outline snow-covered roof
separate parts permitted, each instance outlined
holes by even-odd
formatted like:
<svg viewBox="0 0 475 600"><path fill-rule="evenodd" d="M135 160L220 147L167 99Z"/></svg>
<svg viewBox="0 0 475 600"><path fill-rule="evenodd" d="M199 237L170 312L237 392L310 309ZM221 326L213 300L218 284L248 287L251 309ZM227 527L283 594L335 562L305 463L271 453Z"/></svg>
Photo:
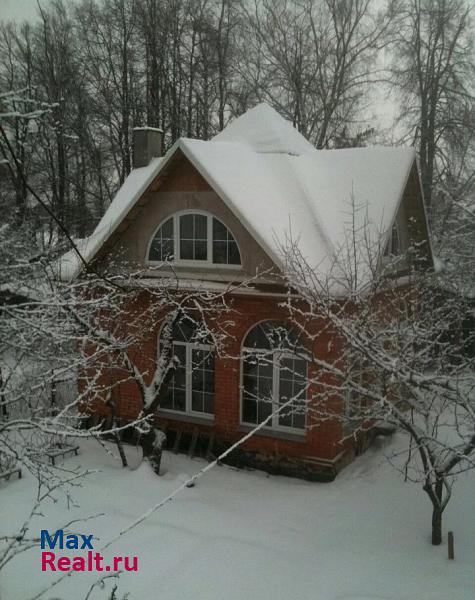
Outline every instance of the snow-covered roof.
<svg viewBox="0 0 475 600"><path fill-rule="evenodd" d="M221 132L214 137L212 142L224 142L239 143L258 153L301 155L314 150L313 146L286 120L267 104L261 103L232 122Z"/></svg>
<svg viewBox="0 0 475 600"><path fill-rule="evenodd" d="M147 167L132 170L92 235L81 247L85 260L91 260L177 151L181 150L278 266L283 265L282 242L290 232L294 240L298 240L299 250L312 266L323 271L328 270L345 244L352 227L352 217L356 216L356 230L366 223L374 236L391 229L415 155L413 148L378 147L331 150L316 150L305 138L274 110L266 104L260 104L237 119L210 141L204 141L180 138L162 159L153 159ZM74 266L76 257L70 253L66 275L62 269L62 276L72 276L81 265ZM359 210L352 212L352 197Z"/></svg>

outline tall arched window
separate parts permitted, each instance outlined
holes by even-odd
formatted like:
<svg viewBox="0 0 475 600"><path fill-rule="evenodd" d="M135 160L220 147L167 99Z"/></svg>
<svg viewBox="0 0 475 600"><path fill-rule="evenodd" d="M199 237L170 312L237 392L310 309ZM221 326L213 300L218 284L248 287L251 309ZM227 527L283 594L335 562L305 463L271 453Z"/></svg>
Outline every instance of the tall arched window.
<svg viewBox="0 0 475 600"><path fill-rule="evenodd" d="M185 316L178 322L174 326L172 334L173 344L173 353L178 361L178 365L171 380L166 394L161 403L161 408L165 409L198 416L212 416L214 412L214 349L211 339L201 336L195 323Z"/></svg>
<svg viewBox="0 0 475 600"><path fill-rule="evenodd" d="M237 266L241 265L241 256L236 240L228 228L215 217L207 213L201 212L182 212L175 214L162 223L153 236L149 248L147 257L149 262L162 262L167 260L177 262L187 263L191 262L205 266L213 264L218 265L232 265Z"/></svg>
<svg viewBox="0 0 475 600"><path fill-rule="evenodd" d="M297 333L292 329L281 323L270 321L266 321L255 326L246 336L243 346L241 421L245 424L256 424L261 422L274 412L280 406L293 399L290 405L277 414L273 415L267 426L282 430L303 431L305 427L307 372L306 360L301 350Z"/></svg>

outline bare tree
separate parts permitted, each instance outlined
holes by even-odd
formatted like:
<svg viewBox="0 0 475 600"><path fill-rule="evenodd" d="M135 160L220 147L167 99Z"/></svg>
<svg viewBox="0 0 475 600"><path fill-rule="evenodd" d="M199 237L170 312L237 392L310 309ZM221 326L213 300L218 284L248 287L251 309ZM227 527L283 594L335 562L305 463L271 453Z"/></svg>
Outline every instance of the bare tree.
<svg viewBox="0 0 475 600"><path fill-rule="evenodd" d="M440 178L444 154L456 146L459 138L470 125L469 121L474 99L471 85L475 72L470 6L463 0L407 0L400 4L400 20L397 29L395 58L392 67L393 80L400 90L404 109L402 119L407 124L409 134L418 146L421 165L421 174L424 196L429 207L435 201L436 187Z"/></svg>
<svg viewBox="0 0 475 600"><path fill-rule="evenodd" d="M467 350L472 340L463 337L460 325L461 310L458 298L446 295L437 285L437 280L420 268L422 258L414 247L404 256L386 256L387 236L372 240L366 229L348 233L346 245L337 252L338 258L328 273L323 274L310 265L299 251L298 244L291 239L282 247L287 263L286 277L288 283L304 301L287 301L294 323L311 344L324 326L331 331L339 350L334 360L330 361L315 354L311 359L319 372L319 393L309 400L308 411L317 419L336 419L342 423L347 437L355 440L362 439L377 427L389 427L408 435L407 453L399 467L409 479L421 484L432 505L432 544L440 544L442 540L442 515L450 499L457 473L475 467L475 450L474 359ZM323 323L315 334L301 323Z"/></svg>
<svg viewBox="0 0 475 600"><path fill-rule="evenodd" d="M392 4L386 13L379 13L370 0L353 0L349 3L330 0L300 2L292 0L267 0L262 3L256 3L254 15L249 17L254 53L251 74L258 87L258 94L262 100L268 100L283 114L310 140L319 148L327 147L342 129L354 125L354 120L369 85L377 80L378 75L374 66L376 54L388 43L387 35L393 15ZM245 64L242 77L246 78L249 67Z"/></svg>

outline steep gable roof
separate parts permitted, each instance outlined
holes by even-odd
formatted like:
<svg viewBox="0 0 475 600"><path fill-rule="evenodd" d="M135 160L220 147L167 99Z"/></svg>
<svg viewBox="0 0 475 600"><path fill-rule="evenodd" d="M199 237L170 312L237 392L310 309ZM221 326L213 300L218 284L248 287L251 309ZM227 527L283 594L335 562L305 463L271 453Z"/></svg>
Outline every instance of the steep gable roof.
<svg viewBox="0 0 475 600"><path fill-rule="evenodd" d="M298 240L299 250L312 266L325 275L333 265L334 259L344 247L353 219L357 230L365 226L374 239L391 228L402 197L408 176L415 159L413 148L378 147L337 150L317 150L289 123L268 105L259 105L234 121L223 131L209 141L180 138L162 159L155 159L146 167L133 170L122 186L91 237L84 241L81 250L87 262L93 258L155 179L166 167L179 149L215 190L277 265L283 266L282 242L291 231L293 240ZM70 277L81 268L74 255L68 253L62 266ZM352 211L352 201L360 209Z"/></svg>

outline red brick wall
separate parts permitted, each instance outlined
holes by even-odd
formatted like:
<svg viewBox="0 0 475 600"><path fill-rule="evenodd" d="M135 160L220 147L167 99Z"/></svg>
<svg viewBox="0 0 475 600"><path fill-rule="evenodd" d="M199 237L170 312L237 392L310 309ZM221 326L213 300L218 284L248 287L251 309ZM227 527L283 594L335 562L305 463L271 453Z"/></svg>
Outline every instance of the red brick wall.
<svg viewBox="0 0 475 600"><path fill-rule="evenodd" d="M240 362L239 357L244 338L249 330L260 321L269 320L284 320L288 317L285 309L278 306L280 299L268 297L251 297L235 296L232 300L234 312L232 316L233 326L228 328L229 336L222 356L217 356L215 362L215 417L209 428L214 430L217 438L230 442L236 441L246 433L240 430ZM263 434L256 435L241 447L248 450L289 455L294 457L309 456L330 459L338 455L342 448L339 442L342 433L340 423L329 421L317 423L308 417L309 427L301 441L290 441ZM133 380L123 381L128 378L126 373L117 371L115 377L123 382L114 390L114 397L118 406L119 416L128 420L134 419L140 411L141 405L139 390ZM152 374L157 354L158 334L160 326L159 321L134 354L134 360L142 371ZM313 350L320 357L327 360L334 359L339 347L334 338L330 345L331 333L327 331L319 337ZM133 309L143 309L148 300L145 294L140 300L143 305ZM313 397L318 390L318 385L309 390L309 396ZM323 331L322 323L315 323L314 327ZM197 426L193 424L190 428L206 428L206 426ZM310 377L315 377L315 373L309 372ZM99 411L104 414L104 406Z"/></svg>

